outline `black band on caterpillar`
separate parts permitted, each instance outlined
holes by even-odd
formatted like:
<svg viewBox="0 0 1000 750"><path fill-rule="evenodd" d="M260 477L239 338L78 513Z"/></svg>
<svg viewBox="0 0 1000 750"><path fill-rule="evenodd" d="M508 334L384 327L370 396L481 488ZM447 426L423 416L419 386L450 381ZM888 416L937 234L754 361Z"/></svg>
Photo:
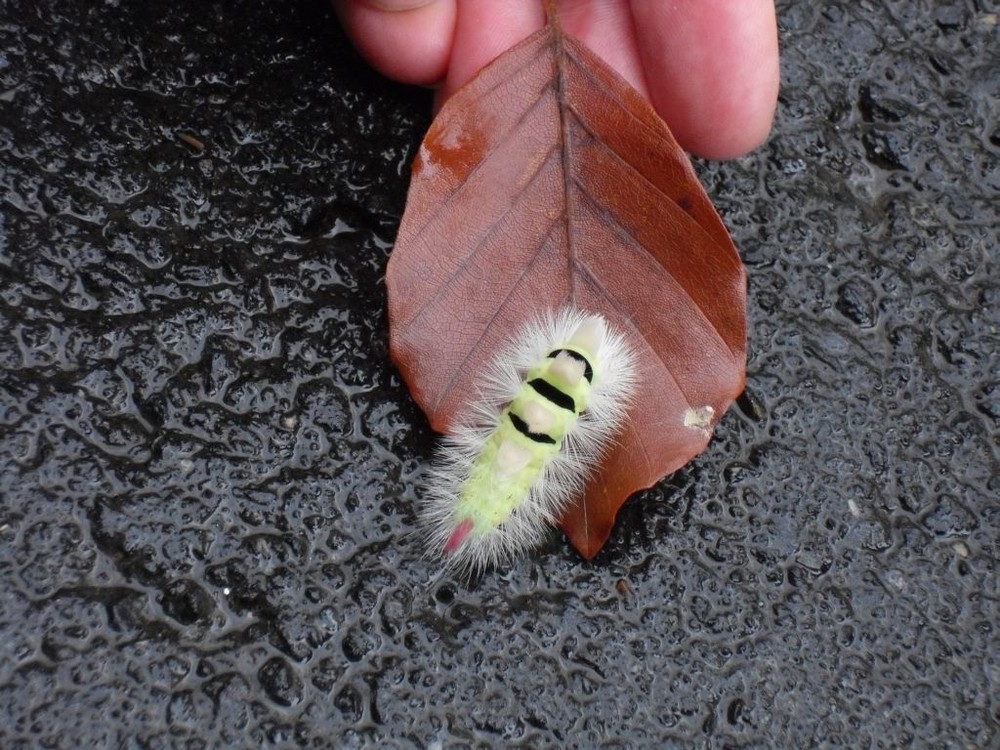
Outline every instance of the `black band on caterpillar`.
<svg viewBox="0 0 1000 750"><path fill-rule="evenodd" d="M511 422L516 430L526 437L535 442L554 445L557 441L552 437L546 434L542 433L531 432L525 421L511 411L509 415Z"/></svg>
<svg viewBox="0 0 1000 750"><path fill-rule="evenodd" d="M532 387L537 393L558 407L564 409L573 413L577 413L576 403L573 398L546 381L540 378L536 378L529 381L528 385Z"/></svg>

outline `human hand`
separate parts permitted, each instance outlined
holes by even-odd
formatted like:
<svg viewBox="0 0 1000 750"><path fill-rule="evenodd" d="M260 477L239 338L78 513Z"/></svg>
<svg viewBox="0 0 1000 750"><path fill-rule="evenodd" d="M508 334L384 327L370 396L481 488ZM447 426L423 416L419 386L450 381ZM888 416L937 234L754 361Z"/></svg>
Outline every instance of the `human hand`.
<svg viewBox="0 0 1000 750"><path fill-rule="evenodd" d="M581 40L652 102L683 148L705 158L724 159L739 156L761 144L769 133L777 99L779 68L774 0L559 0L560 23L569 34ZM402 82L438 86L438 106L494 58L540 28L546 21L542 0L332 0L343 25L362 54L384 75Z"/></svg>

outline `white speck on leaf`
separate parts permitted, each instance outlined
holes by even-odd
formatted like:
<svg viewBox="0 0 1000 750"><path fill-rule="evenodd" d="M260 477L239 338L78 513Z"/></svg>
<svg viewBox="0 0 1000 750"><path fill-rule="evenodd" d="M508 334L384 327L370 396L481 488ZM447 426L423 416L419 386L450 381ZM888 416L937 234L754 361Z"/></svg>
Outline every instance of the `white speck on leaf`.
<svg viewBox="0 0 1000 750"><path fill-rule="evenodd" d="M684 414L684 426L690 429L694 429L703 433L706 437L710 435L710 430L715 412L714 408L709 405L697 408L688 408Z"/></svg>

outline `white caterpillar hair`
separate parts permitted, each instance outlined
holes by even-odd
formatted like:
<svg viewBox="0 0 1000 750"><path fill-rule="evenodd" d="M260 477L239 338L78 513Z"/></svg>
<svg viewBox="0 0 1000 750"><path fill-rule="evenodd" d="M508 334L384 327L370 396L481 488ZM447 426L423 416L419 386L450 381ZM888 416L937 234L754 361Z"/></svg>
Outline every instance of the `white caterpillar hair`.
<svg viewBox="0 0 1000 750"><path fill-rule="evenodd" d="M636 382L636 358L624 335L613 328L602 316L569 307L531 320L493 362L485 365L479 399L468 406L458 426L443 439L421 505L422 530L430 552L444 555L448 566L469 575L493 565L505 564L542 541L551 525L557 524L568 505L582 494L587 480L623 423Z"/></svg>

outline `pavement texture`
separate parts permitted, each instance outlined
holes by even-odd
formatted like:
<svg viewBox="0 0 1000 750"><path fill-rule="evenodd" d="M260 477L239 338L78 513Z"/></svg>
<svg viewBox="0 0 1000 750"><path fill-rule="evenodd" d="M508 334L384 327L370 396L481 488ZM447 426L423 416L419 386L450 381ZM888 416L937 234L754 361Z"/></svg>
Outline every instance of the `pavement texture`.
<svg viewBox="0 0 1000 750"><path fill-rule="evenodd" d="M1000 38L996 9L977 1L782 2L783 91L772 141L743 160L696 165L749 266L751 328L748 392L723 420L709 449L685 469L629 501L604 552L585 563L557 533L536 555L467 584L442 576L413 537L415 501L435 440L388 360L383 272L404 202L410 160L429 121L429 95L382 81L354 54L321 0L281 3L0 0L0 748L762 748L987 748L1000 746Z"/></svg>

